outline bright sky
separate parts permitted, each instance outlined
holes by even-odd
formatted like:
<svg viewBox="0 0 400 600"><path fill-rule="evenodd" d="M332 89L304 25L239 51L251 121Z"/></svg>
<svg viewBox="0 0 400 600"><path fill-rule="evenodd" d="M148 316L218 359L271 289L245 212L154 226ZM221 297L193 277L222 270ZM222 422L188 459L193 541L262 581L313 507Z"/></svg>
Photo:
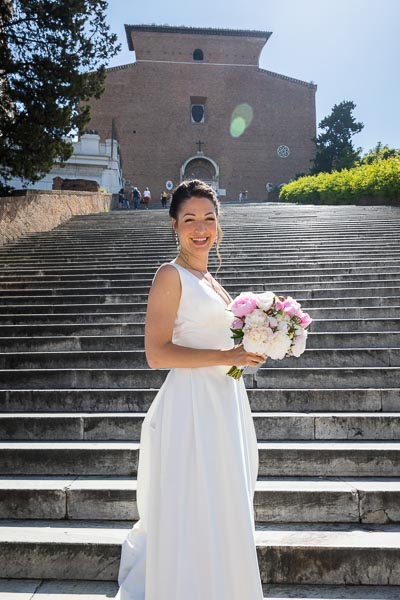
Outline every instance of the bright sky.
<svg viewBox="0 0 400 600"><path fill-rule="evenodd" d="M134 53L127 49L124 24L146 24L264 30L273 32L261 56L260 67L317 84L317 123L330 112L334 105L344 100L352 100L356 103L355 119L364 123L364 129L352 139L356 147L361 146L365 152L375 146L378 141L400 149L400 120L399 116L400 98L400 0L308 0L109 0L109 22L113 31L117 33L123 49L109 64L113 66L134 62ZM154 90L161 98L163 90Z"/></svg>

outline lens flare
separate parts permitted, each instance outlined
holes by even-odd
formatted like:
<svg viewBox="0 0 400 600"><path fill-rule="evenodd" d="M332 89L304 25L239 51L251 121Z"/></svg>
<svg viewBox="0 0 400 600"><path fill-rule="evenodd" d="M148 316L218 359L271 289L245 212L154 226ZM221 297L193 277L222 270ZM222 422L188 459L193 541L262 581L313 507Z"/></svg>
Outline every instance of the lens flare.
<svg viewBox="0 0 400 600"><path fill-rule="evenodd" d="M253 110L251 106L247 103L242 103L235 107L232 113L230 125L230 133L232 137L237 138L241 136L249 126L253 118Z"/></svg>

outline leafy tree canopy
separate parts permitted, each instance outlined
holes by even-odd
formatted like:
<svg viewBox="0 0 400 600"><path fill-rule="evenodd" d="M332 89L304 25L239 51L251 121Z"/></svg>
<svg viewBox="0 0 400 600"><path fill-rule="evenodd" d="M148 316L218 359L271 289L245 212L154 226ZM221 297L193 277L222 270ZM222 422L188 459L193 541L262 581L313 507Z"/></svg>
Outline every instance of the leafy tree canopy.
<svg viewBox="0 0 400 600"><path fill-rule="evenodd" d="M99 98L104 88L105 67L109 59L119 51L116 35L111 33L106 20L107 0L16 0L12 1L3 0L0 5L0 185L4 186L12 176L23 178L27 182L37 181L50 171L55 159L66 161L72 154L72 144L64 139L72 130L82 134L90 118L90 107L86 103L91 97Z"/></svg>
<svg viewBox="0 0 400 600"><path fill-rule="evenodd" d="M400 149L390 148L388 145L384 145L379 141L374 148L367 152L360 160L360 164L371 164L380 160L386 160L395 156L400 156Z"/></svg>
<svg viewBox="0 0 400 600"><path fill-rule="evenodd" d="M334 106L330 115L321 120L319 127L323 131L313 140L316 144L316 156L310 170L310 174L316 174L320 172L331 172L335 170L339 171L344 168L352 168L360 158L361 148L355 149L352 142L352 136L362 130L364 126L362 122L356 122L352 113L356 106L353 101L343 101L339 104Z"/></svg>

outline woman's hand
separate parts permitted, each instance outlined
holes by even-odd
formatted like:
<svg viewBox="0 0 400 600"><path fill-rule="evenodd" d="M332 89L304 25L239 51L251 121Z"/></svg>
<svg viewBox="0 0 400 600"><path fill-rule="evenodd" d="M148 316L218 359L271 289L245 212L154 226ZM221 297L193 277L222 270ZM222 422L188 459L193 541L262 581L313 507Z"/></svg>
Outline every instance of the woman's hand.
<svg viewBox="0 0 400 600"><path fill-rule="evenodd" d="M231 349L224 351L226 354L226 358L224 364L234 366L256 366L264 363L267 357L266 355L260 355L255 353L249 352L245 350L242 342Z"/></svg>

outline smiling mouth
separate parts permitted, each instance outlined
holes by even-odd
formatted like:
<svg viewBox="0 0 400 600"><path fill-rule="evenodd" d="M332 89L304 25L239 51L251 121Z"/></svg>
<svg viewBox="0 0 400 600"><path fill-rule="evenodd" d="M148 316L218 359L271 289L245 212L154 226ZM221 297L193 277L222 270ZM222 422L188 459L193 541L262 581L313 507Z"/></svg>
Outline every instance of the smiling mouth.
<svg viewBox="0 0 400 600"><path fill-rule="evenodd" d="M202 245L206 244L209 238L210 237L205 237L203 238L191 238L195 245Z"/></svg>

